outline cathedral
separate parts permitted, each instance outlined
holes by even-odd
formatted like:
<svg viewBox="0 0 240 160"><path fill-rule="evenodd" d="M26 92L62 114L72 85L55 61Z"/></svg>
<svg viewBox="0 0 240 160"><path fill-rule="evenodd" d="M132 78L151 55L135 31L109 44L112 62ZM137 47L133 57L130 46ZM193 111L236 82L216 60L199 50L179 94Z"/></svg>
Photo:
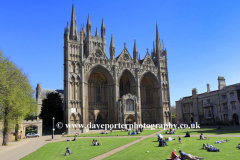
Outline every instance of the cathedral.
<svg viewBox="0 0 240 160"><path fill-rule="evenodd" d="M134 40L133 53L129 52L125 43L121 53L116 57L113 35L111 37L109 52L110 54L109 58L107 57L106 38L106 29L103 18L101 26L101 36L96 29L95 36L92 33L92 27L89 15L86 26L82 25L78 32L74 4L73 2L70 27L68 23L64 31L64 99L63 103L64 113L64 121L69 124L84 124L86 127L91 121L91 124L131 124L135 122L137 124L147 124L166 123L171 122L170 99L167 54L166 48L160 41L157 24L156 27L156 42L153 41L153 48L150 55L148 49L144 58L140 59L138 52L136 40ZM88 132L87 128L82 129L78 128L70 128L67 133Z"/></svg>

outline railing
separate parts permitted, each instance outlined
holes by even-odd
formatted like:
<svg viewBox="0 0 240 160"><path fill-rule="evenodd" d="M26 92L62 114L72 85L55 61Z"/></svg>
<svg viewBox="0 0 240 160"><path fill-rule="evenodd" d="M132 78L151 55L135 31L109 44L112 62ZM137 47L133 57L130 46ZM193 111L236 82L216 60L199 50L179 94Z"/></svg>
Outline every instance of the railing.
<svg viewBox="0 0 240 160"><path fill-rule="evenodd" d="M202 105L204 106L202 107L207 107L214 106L214 104L212 103L206 103Z"/></svg>
<svg viewBox="0 0 240 160"><path fill-rule="evenodd" d="M108 109L108 103L106 102L89 102L89 109Z"/></svg>

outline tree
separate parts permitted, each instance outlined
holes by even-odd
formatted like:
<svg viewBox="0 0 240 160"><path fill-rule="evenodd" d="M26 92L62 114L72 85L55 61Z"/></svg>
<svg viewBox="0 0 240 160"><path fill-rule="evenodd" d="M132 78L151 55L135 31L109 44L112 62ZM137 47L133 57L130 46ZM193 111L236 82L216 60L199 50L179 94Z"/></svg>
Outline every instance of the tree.
<svg viewBox="0 0 240 160"><path fill-rule="evenodd" d="M176 106L171 106L171 110L172 118L176 118L177 117L176 112Z"/></svg>
<svg viewBox="0 0 240 160"><path fill-rule="evenodd" d="M43 121L43 124L47 126L52 126L52 118L54 117L56 122L62 122L63 120L63 114L62 103L62 99L59 93L57 93L51 92L46 95L46 100L45 98L42 102L42 106L41 110L40 117Z"/></svg>
<svg viewBox="0 0 240 160"><path fill-rule="evenodd" d="M22 72L15 64L5 57L5 56L0 50L0 119L3 123L3 141L2 145L7 145L8 135L11 130L16 125L15 131L17 131L16 134L18 134L18 129L20 120L24 118L26 115L33 114L28 111L37 112L37 108L34 104L33 94L33 90L26 75L22 73Z"/></svg>

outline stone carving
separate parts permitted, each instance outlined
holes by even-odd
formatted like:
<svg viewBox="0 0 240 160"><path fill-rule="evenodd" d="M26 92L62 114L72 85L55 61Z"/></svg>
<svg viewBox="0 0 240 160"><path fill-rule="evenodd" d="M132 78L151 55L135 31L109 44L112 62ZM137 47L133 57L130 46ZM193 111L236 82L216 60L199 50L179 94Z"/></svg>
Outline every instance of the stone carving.
<svg viewBox="0 0 240 160"><path fill-rule="evenodd" d="M95 53L96 58L97 57L101 57L102 55L102 53L98 51L98 52Z"/></svg>

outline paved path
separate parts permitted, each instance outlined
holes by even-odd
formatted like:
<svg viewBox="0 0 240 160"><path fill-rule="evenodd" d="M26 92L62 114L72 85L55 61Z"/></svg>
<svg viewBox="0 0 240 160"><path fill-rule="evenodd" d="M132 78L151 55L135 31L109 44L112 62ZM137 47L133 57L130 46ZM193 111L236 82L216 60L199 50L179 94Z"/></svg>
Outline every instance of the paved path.
<svg viewBox="0 0 240 160"><path fill-rule="evenodd" d="M55 139L51 140L52 136L44 136L36 138L21 139L23 140L16 142L8 142L9 146L0 146L0 159L3 160L17 160L24 157L29 154L35 151L39 148L47 144L48 143L60 141L65 141L67 137L63 137L60 135L55 135ZM122 150L147 138L152 137L158 137L155 135L164 130L159 130L159 131L147 136L133 136L141 138L132 142L110 151L98 156L94 158L91 159L93 160L97 160L105 158ZM240 135L230 135L226 134L216 135L208 135L204 134L204 136L209 137L240 137ZM97 136L96 138L132 138L132 136L119 136L99 137ZM88 138L94 138L96 137L77 137L77 139ZM185 135L168 135L174 137L179 136L183 137ZM191 137L199 137L199 135L191 135ZM99 131L94 131L94 132L99 133ZM94 133L93 132L89 132L92 133Z"/></svg>

